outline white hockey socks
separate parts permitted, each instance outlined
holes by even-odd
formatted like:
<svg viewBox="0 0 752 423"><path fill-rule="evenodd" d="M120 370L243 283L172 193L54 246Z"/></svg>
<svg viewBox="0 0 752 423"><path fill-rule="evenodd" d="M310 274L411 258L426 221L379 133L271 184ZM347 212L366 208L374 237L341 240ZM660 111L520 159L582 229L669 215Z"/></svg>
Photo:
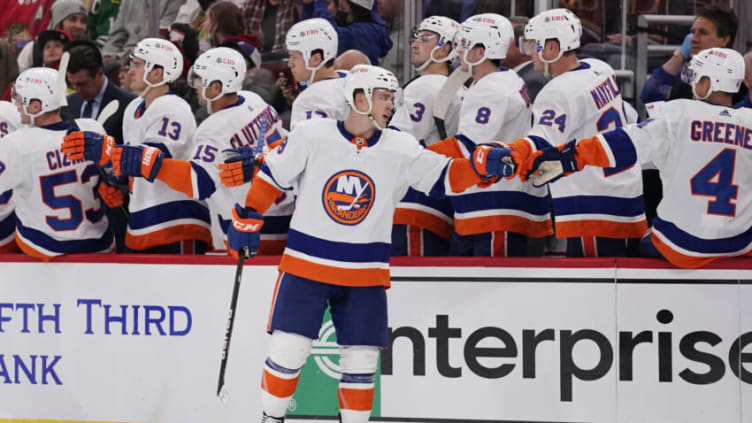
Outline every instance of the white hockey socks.
<svg viewBox="0 0 752 423"><path fill-rule="evenodd" d="M363 346L346 346L340 348L340 365L342 373L338 389L338 396L341 420L342 423L367 423L371 413L374 394L375 378L379 354L379 347Z"/></svg>
<svg viewBox="0 0 752 423"><path fill-rule="evenodd" d="M283 417L286 413L289 402L295 391L301 370L307 358L311 348L312 340L301 335L277 331L273 331L269 353L265 362L261 385L262 389L262 405L264 413L269 416L278 417Z"/></svg>

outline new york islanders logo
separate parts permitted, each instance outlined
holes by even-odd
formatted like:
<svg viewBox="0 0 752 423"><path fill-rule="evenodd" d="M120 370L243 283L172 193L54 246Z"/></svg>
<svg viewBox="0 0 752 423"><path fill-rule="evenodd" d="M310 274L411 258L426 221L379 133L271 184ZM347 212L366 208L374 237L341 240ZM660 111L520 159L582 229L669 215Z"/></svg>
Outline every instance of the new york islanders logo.
<svg viewBox="0 0 752 423"><path fill-rule="evenodd" d="M375 200L375 186L371 178L362 172L355 170L345 170L336 173L327 180L322 193L322 200L325 211L336 222L346 225L354 225L360 223L368 214Z"/></svg>

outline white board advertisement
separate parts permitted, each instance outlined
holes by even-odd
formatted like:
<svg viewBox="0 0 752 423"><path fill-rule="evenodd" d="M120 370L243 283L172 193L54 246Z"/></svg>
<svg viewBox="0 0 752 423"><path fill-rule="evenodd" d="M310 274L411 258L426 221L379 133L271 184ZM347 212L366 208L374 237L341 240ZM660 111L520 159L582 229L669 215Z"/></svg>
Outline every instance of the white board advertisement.
<svg viewBox="0 0 752 423"><path fill-rule="evenodd" d="M752 414L752 270L710 270L630 269L588 264L581 267L454 267L402 266L393 268L393 287L388 291L391 345L382 352L373 416L376 420L398 422L522 421L535 422L748 422ZM220 357L235 268L227 264L20 263L4 262L0 264L0 421L43 420L118 422L248 422L260 417L260 376L268 339L265 330L272 291L277 275L275 266L247 265L244 271L227 372L230 401L223 405L216 396ZM330 323L325 321L290 409L289 422L336 419L337 356Z"/></svg>

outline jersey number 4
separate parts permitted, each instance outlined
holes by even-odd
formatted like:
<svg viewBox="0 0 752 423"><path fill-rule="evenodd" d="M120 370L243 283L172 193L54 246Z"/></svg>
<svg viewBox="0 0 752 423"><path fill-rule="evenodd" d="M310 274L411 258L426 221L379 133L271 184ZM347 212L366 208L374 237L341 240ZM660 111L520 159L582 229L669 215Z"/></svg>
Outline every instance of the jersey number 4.
<svg viewBox="0 0 752 423"><path fill-rule="evenodd" d="M716 199L708 201L707 214L734 217L736 204L731 201L736 199L738 194L738 186L733 184L733 180L735 165L735 155L736 151L729 149L724 149L699 171L695 175L690 181L692 195L694 195L714 197Z"/></svg>
<svg viewBox="0 0 752 423"><path fill-rule="evenodd" d="M67 209L68 218L46 215L46 222L49 227L56 231L67 231L77 229L84 219L84 214L90 222L95 223L102 219L104 213L102 208L84 210L81 200L72 195L56 195L55 191L56 187L69 184L74 184L79 182L76 170L70 170L43 176L40 177L42 197L43 202L53 210ZM93 179L91 178L98 175L98 171L96 166L92 164L86 167L81 174L80 183L85 184ZM94 198L98 198L95 188L92 187Z"/></svg>

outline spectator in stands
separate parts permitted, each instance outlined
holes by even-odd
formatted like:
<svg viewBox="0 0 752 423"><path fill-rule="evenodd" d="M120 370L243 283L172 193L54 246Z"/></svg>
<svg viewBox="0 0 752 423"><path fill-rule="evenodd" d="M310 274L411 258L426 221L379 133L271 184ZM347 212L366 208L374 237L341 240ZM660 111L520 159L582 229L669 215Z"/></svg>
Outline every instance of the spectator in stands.
<svg viewBox="0 0 752 423"><path fill-rule="evenodd" d="M382 20L376 12L375 0L338 0L338 12L333 18L327 9L327 0L303 0L303 9L301 15L302 19L307 19L313 17L319 17L329 20L337 32L339 40L338 54L350 49L356 49L362 51L369 59L372 64L378 65L380 58L385 56L392 47L393 43Z"/></svg>
<svg viewBox="0 0 752 423"><path fill-rule="evenodd" d="M0 100L9 101L12 84L15 80L19 73L16 58L13 47L8 41L0 40L0 93L2 93Z"/></svg>
<svg viewBox="0 0 752 423"><path fill-rule="evenodd" d="M49 67L57 69L65 47L71 42L70 36L66 33L60 30L45 30L38 34L35 41L34 63L34 67Z"/></svg>
<svg viewBox="0 0 752 423"><path fill-rule="evenodd" d="M243 10L231 1L221 1L213 3L206 11L205 18L202 24L205 33L211 47L217 47L221 45L226 38L237 36L244 34L245 30L243 23ZM247 36L254 40L254 44L258 44L257 35Z"/></svg>
<svg viewBox="0 0 752 423"><path fill-rule="evenodd" d="M682 80L681 73L692 56L702 50L714 47L731 47L735 39L737 31L737 18L735 13L731 10L721 6L713 5L698 12L690 33L685 38L680 48L674 51L672 57L661 66L654 70L644 86L640 97L643 103L680 98L693 98L692 91L690 85ZM735 96L733 101L738 102L743 100L743 93Z"/></svg>
<svg viewBox="0 0 752 423"><path fill-rule="evenodd" d="M131 79L128 73L130 64L129 61L132 51L128 50L121 56L119 60L120 66L118 72L119 87L126 91L132 92L131 85Z"/></svg>
<svg viewBox="0 0 752 423"><path fill-rule="evenodd" d="M338 56L335 60L334 65L334 69L340 71L349 71L353 66L360 64L369 65L371 64L367 56L362 52L358 50L352 49L344 52Z"/></svg>
<svg viewBox="0 0 752 423"><path fill-rule="evenodd" d="M745 71L744 84L747 88L748 92L744 99L734 105L735 108L739 108L743 107L752 108L752 103L750 100L750 90L752 90L752 51L750 51L745 54L744 58L745 62Z"/></svg>
<svg viewBox="0 0 752 423"><path fill-rule="evenodd" d="M119 100L119 110L103 124L106 131L116 139L118 143L122 143L122 115L126 106L136 95L125 91L108 81L105 75L101 53L94 43L86 41L76 41L69 45L70 60L67 72L68 83L75 92L68 96L68 103L67 110L72 117L76 118L80 117L96 119L104 106L111 101Z"/></svg>
<svg viewBox="0 0 752 423"><path fill-rule="evenodd" d="M52 30L59 29L65 32L73 39L86 39L87 21L87 10L85 4L80 0L56 0L51 7L51 16L48 28ZM18 63L19 73L35 65L35 52L34 41L27 43L18 55ZM41 63L41 55L40 55L37 63ZM40 54L42 49L39 49Z"/></svg>
<svg viewBox="0 0 752 423"><path fill-rule="evenodd" d="M537 94L549 79L543 73L535 72L533 63L531 57L523 53L520 49L520 41L524 35L524 29L529 19L523 16L514 16L509 18L514 30L514 40L510 45L505 59L501 61L502 66L514 70L523 80L527 86L529 91L530 98L533 102Z"/></svg>
<svg viewBox="0 0 752 423"><path fill-rule="evenodd" d="M260 47L260 52L266 56L280 56L284 53L285 39L287 32L291 26L299 20L299 15L298 8L294 0L245 0L243 7L244 23L247 32L251 34L262 34L262 43Z"/></svg>
<svg viewBox="0 0 752 423"><path fill-rule="evenodd" d="M88 30L88 38L93 41L101 48L106 42L109 36L110 27L116 18L119 11L121 0L93 0L90 7L87 24Z"/></svg>
<svg viewBox="0 0 752 423"><path fill-rule="evenodd" d="M226 38L221 45L223 47L229 47L239 52L244 58L246 62L246 74L242 88L246 90L254 92L263 98L265 102L273 106L279 114L283 113L287 108L287 104L280 91L275 85L274 75L268 70L261 67L262 63L262 58L259 48L259 38L243 34Z"/></svg>
<svg viewBox="0 0 752 423"><path fill-rule="evenodd" d="M109 82L104 73L103 59L98 48L94 43L86 41L76 41L68 45L70 60L67 72L67 78L70 86L75 92L68 96L68 104L63 110L63 117L67 120L72 118L87 117L96 119L104 106L114 100L119 100L119 106L115 114L103 123L104 128L107 133L115 138L117 143L121 144L123 139L122 130L123 115L126 106L137 96L118 87L113 83ZM117 242L117 252L126 252L124 241L127 219L119 208L107 208L106 213Z"/></svg>
<svg viewBox="0 0 752 423"><path fill-rule="evenodd" d="M105 61L115 60L122 55L125 50L131 49L142 39L151 36L159 36L163 30L166 37L171 24L175 21L178 10L185 0L160 0L156 3L152 0L121 0L120 8L117 17L110 27L107 41L102 48L102 52Z"/></svg>

